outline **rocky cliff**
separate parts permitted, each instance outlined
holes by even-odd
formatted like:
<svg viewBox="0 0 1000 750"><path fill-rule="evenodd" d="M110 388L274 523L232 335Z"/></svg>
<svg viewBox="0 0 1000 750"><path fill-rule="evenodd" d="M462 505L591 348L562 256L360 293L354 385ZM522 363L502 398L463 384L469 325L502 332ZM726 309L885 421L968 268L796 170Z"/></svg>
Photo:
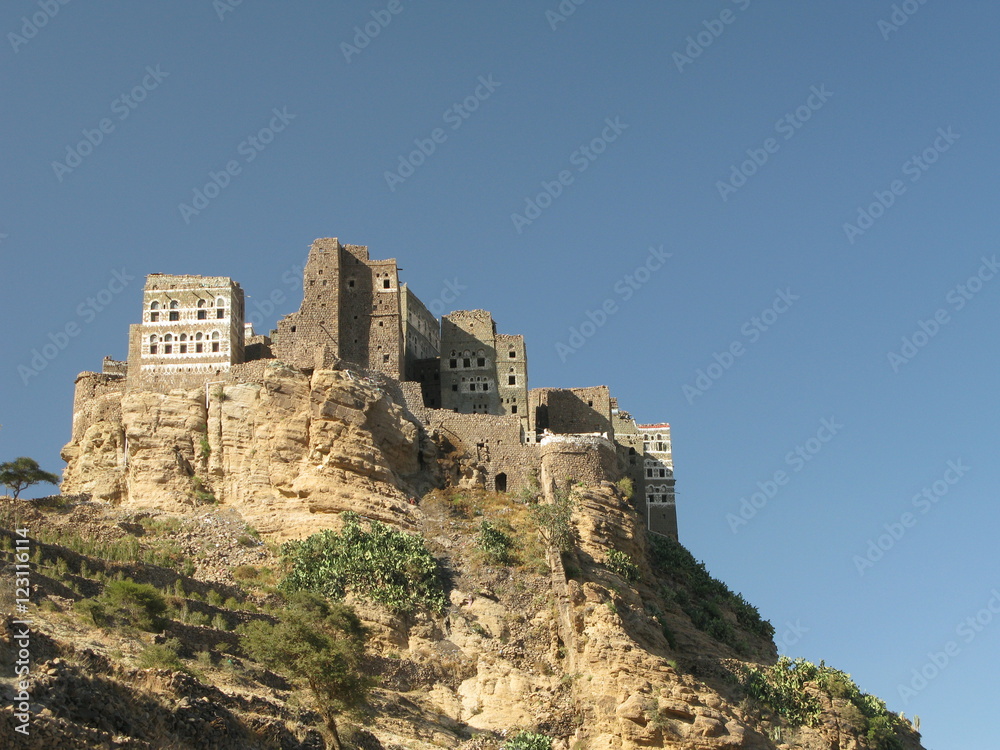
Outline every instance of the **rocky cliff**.
<svg viewBox="0 0 1000 750"><path fill-rule="evenodd" d="M637 750L644 747L695 750L918 750L919 736L907 721L892 716L840 673L811 671L790 693L786 688L796 668L778 665L771 627L673 541L648 536L616 474L613 451L597 441L562 441L541 447L534 498L438 484L475 473L461 469L474 452L449 443L445 452L385 390L340 371L301 372L271 363L257 381L167 393L110 392L91 400L75 415L63 493L87 493L93 500L59 505L59 511L31 510L34 528L53 528L45 555L61 576L40 567L38 622L46 635L48 665L38 684L40 743L24 747L90 747L318 748L326 746L318 716L308 710L308 693L251 664L219 622L246 621L255 605L275 601L272 587L247 584L248 568L273 584L283 564L275 548L247 540L250 525L269 539L301 538L325 526L336 527L344 509L420 535L446 574L448 605L442 613L419 612L404 616L348 596L371 630L370 668L381 680L364 711L342 720L346 746L410 750L499 748L519 730L548 736L555 750ZM136 669L134 657L143 647L73 621L74 603L101 589L93 571L116 569L95 551L77 555L58 543L70 531L117 545L136 539L137 559L168 548L175 564L120 565L127 574L173 591L215 587L223 592L196 629L173 623L185 660L202 651L199 682ZM81 710L75 696L85 689L87 669L101 673L90 687L116 697L134 690L157 723ZM567 545L557 544L532 510L536 503L567 508ZM504 530L514 551L504 560L485 556L481 537L484 520ZM189 744L186 722L167 718L177 705L213 730L211 744ZM245 664L237 681L222 662ZM169 701L150 696L167 684ZM203 606L187 598L184 612ZM878 721L890 728L879 736Z"/></svg>
<svg viewBox="0 0 1000 750"><path fill-rule="evenodd" d="M212 383L203 388L165 393L112 391L87 400L75 415L72 439L62 450L67 463L62 490L69 494L83 494L118 505L184 511L208 500L239 508L246 520L262 532L284 538L298 537L334 522L335 514L348 509L411 529L415 523L409 501L418 491L422 461L419 428L385 392L345 371L320 370L310 375L273 363L252 383Z"/></svg>

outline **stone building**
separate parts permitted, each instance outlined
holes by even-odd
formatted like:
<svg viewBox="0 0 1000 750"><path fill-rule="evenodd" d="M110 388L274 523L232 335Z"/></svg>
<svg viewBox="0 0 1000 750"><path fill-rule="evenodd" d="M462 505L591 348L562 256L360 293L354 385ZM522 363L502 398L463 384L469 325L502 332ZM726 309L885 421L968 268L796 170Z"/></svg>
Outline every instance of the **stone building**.
<svg viewBox="0 0 1000 750"><path fill-rule="evenodd" d="M526 353L523 336L497 334L496 325L490 313L483 310L455 311L443 317L441 323L441 355L440 359L441 407L464 414L475 413L502 415L515 415L528 428L527 368Z"/></svg>
<svg viewBox="0 0 1000 750"><path fill-rule="evenodd" d="M677 538L669 424L637 425L631 415L618 407L607 386L528 389L528 363L524 336L500 334L490 312L483 310L454 311L438 320L407 285L400 282L396 260L371 260L366 246L341 244L335 237L313 242L304 271L302 303L299 310L281 319L270 337L257 334L245 321L243 289L229 277L151 274L146 280L141 322L130 326L128 361L104 360L102 373L82 373L76 381L74 436L81 432L106 404L102 396L140 390L167 392L176 388L196 388L210 384L254 382L273 359L303 370L352 370L406 409L420 429L448 455L452 482L499 491L515 491L533 484L550 464L596 476L630 477L634 488L633 505L647 520L649 530ZM128 461L127 440L122 436L122 461Z"/></svg>
<svg viewBox="0 0 1000 750"><path fill-rule="evenodd" d="M644 452L645 496L648 528L652 531L676 539L678 534L676 512L673 465L671 447L670 424L637 425L644 442Z"/></svg>
<svg viewBox="0 0 1000 750"><path fill-rule="evenodd" d="M160 383L169 386L178 386L198 382L227 371L234 365L244 361L244 294L239 284L227 277L151 274L147 278L143 293L142 323L130 325L126 373L131 385Z"/></svg>
<svg viewBox="0 0 1000 750"><path fill-rule="evenodd" d="M342 360L402 381L405 377L407 361L414 363L424 355L436 356L435 339L436 319L416 297L399 283L399 270L395 259L370 260L367 246L341 244L336 238L316 239L311 247L304 273L304 295L300 310L282 319L272 337L272 351L278 359L301 368L327 368Z"/></svg>

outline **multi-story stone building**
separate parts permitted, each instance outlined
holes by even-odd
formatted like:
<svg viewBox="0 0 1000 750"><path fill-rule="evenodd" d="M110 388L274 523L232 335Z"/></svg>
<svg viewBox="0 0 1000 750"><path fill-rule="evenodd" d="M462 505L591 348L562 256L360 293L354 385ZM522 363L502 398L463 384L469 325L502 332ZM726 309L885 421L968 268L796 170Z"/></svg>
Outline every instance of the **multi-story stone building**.
<svg viewBox="0 0 1000 750"><path fill-rule="evenodd" d="M105 359L103 373L84 373L77 379L77 410L99 394L126 389L166 390L196 387L217 381L242 382L260 369L260 360L275 359L304 370L330 368L353 369L391 390L424 430L451 444L449 449L466 456L462 479L499 492L527 486L545 460L606 466L609 460L617 459L617 475L631 477L634 488L633 503L652 531L677 538L677 529L669 425L638 425L629 413L621 410L607 387L529 389L526 344L522 335L499 334L491 314L483 310L454 311L438 320L400 278L396 260L371 260L366 246L341 244L335 237L313 242L304 271L301 309L281 319L270 336L256 335L245 321L243 289L230 278L155 274L148 276L143 295L142 322L130 326L128 362Z"/></svg>
<svg viewBox="0 0 1000 750"><path fill-rule="evenodd" d="M147 278L143 293L142 323L130 325L127 373L132 379L141 378L148 381L159 379L169 384L181 384L221 374L244 360L244 294L239 284L227 277L151 274Z"/></svg>
<svg viewBox="0 0 1000 750"><path fill-rule="evenodd" d="M644 442L644 459L643 463L645 484L644 491L646 504L647 524L651 531L677 538L677 526L674 477L669 423L657 424L637 425Z"/></svg>
<svg viewBox="0 0 1000 750"><path fill-rule="evenodd" d="M329 367L342 360L399 380L405 379L407 361L412 365L426 355L437 356L434 332L438 322L414 294L400 284L396 259L370 260L367 246L343 245L335 238L317 239L311 247L304 273L304 295L300 310L282 319L272 337L272 349L276 358L298 367L311 368Z"/></svg>

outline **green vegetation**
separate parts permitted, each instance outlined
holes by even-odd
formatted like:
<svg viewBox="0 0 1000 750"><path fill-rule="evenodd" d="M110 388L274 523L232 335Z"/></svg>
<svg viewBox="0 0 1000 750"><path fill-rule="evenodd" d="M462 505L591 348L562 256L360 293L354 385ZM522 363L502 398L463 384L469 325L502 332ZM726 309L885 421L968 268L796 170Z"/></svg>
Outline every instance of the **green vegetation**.
<svg viewBox="0 0 1000 750"><path fill-rule="evenodd" d="M574 528L572 524L572 515L575 504L573 500L569 489L556 490L554 503L538 502L530 507L532 517L544 539L552 548L561 553L569 552L574 549L576 537Z"/></svg>
<svg viewBox="0 0 1000 750"><path fill-rule="evenodd" d="M629 555L618 550L612 549L606 553L606 559L605 563L608 569L622 578L627 582L633 583L639 580L640 576L640 572L638 567Z"/></svg>
<svg viewBox="0 0 1000 750"><path fill-rule="evenodd" d="M163 644L151 644L146 646L137 659L137 666L141 669L149 668L166 669L191 673L179 658L178 653L181 646L180 641L176 638L172 638Z"/></svg>
<svg viewBox="0 0 1000 750"><path fill-rule="evenodd" d="M196 501L200 503L207 504L215 503L217 500L213 492L205 486L202 479L197 476L192 476L192 493Z"/></svg>
<svg viewBox="0 0 1000 750"><path fill-rule="evenodd" d="M551 750L552 744L551 738L542 734L521 731L502 746L502 750Z"/></svg>
<svg viewBox="0 0 1000 750"><path fill-rule="evenodd" d="M327 529L302 541L285 543L282 547L282 553L291 566L291 571L279 585L279 589L290 592L304 590L320 593L334 600L341 600L349 590L364 600L385 606L395 612L406 613L423 607L439 613L446 607L446 599L439 565L420 536L403 533L377 521L370 522L366 530L355 513L346 512L341 515L345 522L340 534Z"/></svg>
<svg viewBox="0 0 1000 750"><path fill-rule="evenodd" d="M509 565L513 559L514 540L495 524L489 521L483 520L480 525L479 531L476 539L478 548L482 551L489 562L501 565Z"/></svg>
<svg viewBox="0 0 1000 750"><path fill-rule="evenodd" d="M791 726L805 725L813 726L819 723L821 716L821 706L815 692L822 691L832 697L849 701L849 709L845 713L860 732L865 732L874 750L902 750L903 745L896 731L902 721L898 716L888 711L885 703L876 697L862 692L848 674L827 666L822 662L817 666L801 658L793 660L783 656L773 666L743 666L740 680L748 695L766 706Z"/></svg>
<svg viewBox="0 0 1000 750"><path fill-rule="evenodd" d="M666 599L676 602L697 627L716 639L744 654L748 648L746 644L723 610L733 613L738 624L745 630L760 637L770 639L774 633L773 625L760 617L759 612L740 595L733 592L723 583L710 575L702 562L696 560L687 549L672 539L654 534L649 534L650 561L661 582L661 592Z"/></svg>
<svg viewBox="0 0 1000 750"><path fill-rule="evenodd" d="M621 493L625 500L630 500L634 494L634 484L631 478L627 477L622 477L616 484L619 491Z"/></svg>
<svg viewBox="0 0 1000 750"><path fill-rule="evenodd" d="M20 492L29 487L42 482L58 485L60 480L57 475L42 470L34 459L26 457L20 457L10 462L0 463L0 483L10 489L13 493L13 499L18 499Z"/></svg>
<svg viewBox="0 0 1000 750"><path fill-rule="evenodd" d="M162 622L162 616L167 610L167 604L162 594L152 585L135 583L131 578L108 583L97 602L108 615L127 624L144 630L153 631L158 629ZM97 625L97 619L92 611L91 616Z"/></svg>
<svg viewBox="0 0 1000 750"><path fill-rule="evenodd" d="M207 434L202 434L199 441L200 447L200 455L203 460L207 460L211 454L211 447L208 439Z"/></svg>
<svg viewBox="0 0 1000 750"><path fill-rule="evenodd" d="M373 682L361 667L367 633L353 610L341 604L330 604L321 597L308 592L298 592L291 595L276 624L255 621L241 628L243 646L251 657L271 668L307 683L331 732L337 737L335 714L362 703ZM338 737L334 747L341 745Z"/></svg>

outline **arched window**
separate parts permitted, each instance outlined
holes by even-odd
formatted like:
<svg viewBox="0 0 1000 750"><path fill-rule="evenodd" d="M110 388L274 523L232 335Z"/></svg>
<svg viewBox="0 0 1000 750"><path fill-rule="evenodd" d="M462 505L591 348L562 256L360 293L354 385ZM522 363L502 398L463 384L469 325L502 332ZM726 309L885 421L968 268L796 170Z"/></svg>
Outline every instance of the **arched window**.
<svg viewBox="0 0 1000 750"><path fill-rule="evenodd" d="M203 334L201 332L197 332L195 336L195 340L200 342L203 338Z"/></svg>
<svg viewBox="0 0 1000 750"><path fill-rule="evenodd" d="M224 298L220 297L216 299L216 307L225 307L225 302Z"/></svg>
<svg viewBox="0 0 1000 750"><path fill-rule="evenodd" d="M183 333L182 332L179 336L179 341L184 342L188 341L187 340L187 334Z"/></svg>
<svg viewBox="0 0 1000 750"><path fill-rule="evenodd" d="M176 300L172 300L169 306L171 310L178 309L179 305L178 301Z"/></svg>
<svg viewBox="0 0 1000 750"><path fill-rule="evenodd" d="M167 333L164 337L164 341L166 342L170 342L174 339L173 338L172 334Z"/></svg>
<svg viewBox="0 0 1000 750"><path fill-rule="evenodd" d="M155 300L150 303L150 310L158 310L160 306L158 301Z"/></svg>
<svg viewBox="0 0 1000 750"><path fill-rule="evenodd" d="M212 340L219 340L220 338L220 333L217 331L213 331L211 335Z"/></svg>
<svg viewBox="0 0 1000 750"><path fill-rule="evenodd" d="M154 344L158 342L158 337L156 334L152 334L149 338L149 343Z"/></svg>
<svg viewBox="0 0 1000 750"><path fill-rule="evenodd" d="M205 307L205 303L206 304L204 299L199 299L197 305L198 308L202 308Z"/></svg>

